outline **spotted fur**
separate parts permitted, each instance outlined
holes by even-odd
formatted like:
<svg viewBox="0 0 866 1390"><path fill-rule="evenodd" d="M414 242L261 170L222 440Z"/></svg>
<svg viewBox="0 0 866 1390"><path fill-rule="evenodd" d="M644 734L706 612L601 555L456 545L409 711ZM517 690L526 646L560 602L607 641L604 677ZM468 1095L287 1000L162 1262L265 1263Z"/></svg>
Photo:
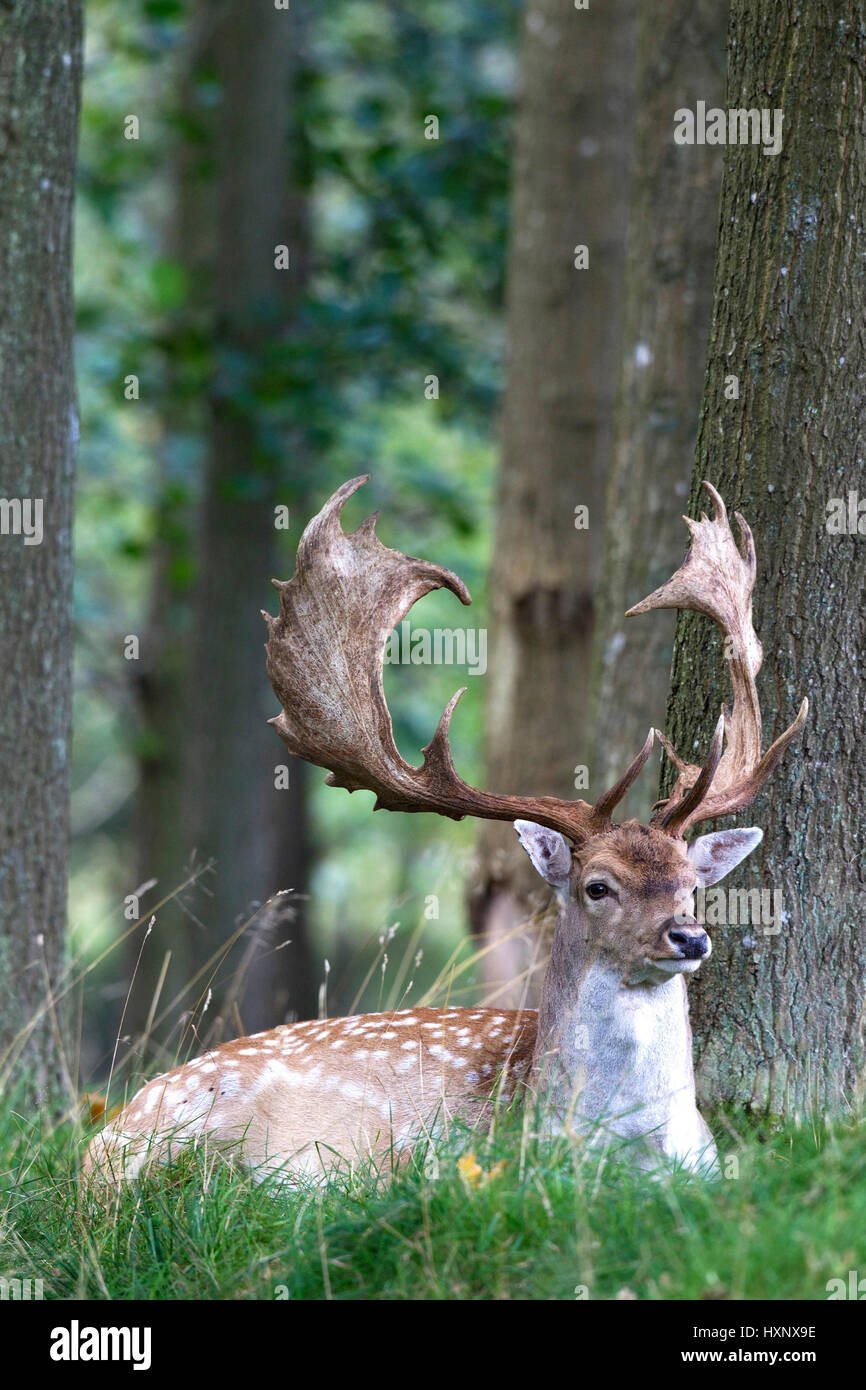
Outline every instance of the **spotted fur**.
<svg viewBox="0 0 866 1390"><path fill-rule="evenodd" d="M440 1132L456 1116L474 1124L489 1112L495 1097L506 1100L527 1080L536 1038L537 1012L470 1008L418 1009L297 1023L229 1042L147 1083L89 1145L84 1172L118 1179L134 1177L150 1162L167 1162L186 1145L206 1143L234 1152L252 1172L319 1175L339 1156L351 1162L371 1156L399 1160L423 1136Z"/></svg>

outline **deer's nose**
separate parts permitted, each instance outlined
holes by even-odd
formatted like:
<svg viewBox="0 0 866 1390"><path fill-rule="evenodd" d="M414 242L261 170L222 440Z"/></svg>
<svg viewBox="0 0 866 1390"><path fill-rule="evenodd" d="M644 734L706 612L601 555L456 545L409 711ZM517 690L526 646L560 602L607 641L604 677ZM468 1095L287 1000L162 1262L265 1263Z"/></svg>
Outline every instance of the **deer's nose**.
<svg viewBox="0 0 866 1390"><path fill-rule="evenodd" d="M706 933L696 921L694 924L688 923L680 923L666 927L663 934L669 944L677 950L680 958L691 959L701 959L709 954L710 946L709 939Z"/></svg>

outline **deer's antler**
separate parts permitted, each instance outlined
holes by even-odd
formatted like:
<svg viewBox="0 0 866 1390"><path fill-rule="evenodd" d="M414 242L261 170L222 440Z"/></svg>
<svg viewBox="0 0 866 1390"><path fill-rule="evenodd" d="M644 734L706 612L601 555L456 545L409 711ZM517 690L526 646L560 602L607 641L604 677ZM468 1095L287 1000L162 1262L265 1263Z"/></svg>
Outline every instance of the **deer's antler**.
<svg viewBox="0 0 866 1390"><path fill-rule="evenodd" d="M742 539L739 548L731 531L724 502L713 486L704 480L703 486L713 502L714 520L702 515L699 523L684 517L693 539L682 566L665 585L626 612L629 617L659 608L689 609L703 613L716 622L724 639L733 690L732 711L724 706L704 769L681 760L663 734L659 733L661 743L680 773L670 797L658 807L652 822L672 835L681 835L694 823L736 813L752 802L795 736L801 732L808 713L808 699L804 699L795 720L762 756L762 726L755 681L764 656L752 624L752 594L756 571L755 546L750 528L739 512L734 512ZM722 753L722 733L726 744Z"/></svg>
<svg viewBox="0 0 866 1390"><path fill-rule="evenodd" d="M528 819L557 830L579 842L609 825L611 812L644 766L653 745L653 730L620 781L594 805L549 797L495 796L467 785L455 772L448 740L449 724L462 689L449 701L419 768L404 761L396 746L382 683L384 647L389 634L419 598L435 588L448 588L466 605L471 599L461 580L447 569L385 547L375 535L376 513L351 534L344 533L340 518L344 504L368 479L365 475L343 484L308 525L299 544L295 575L285 583L274 581L280 595L279 617L263 614L268 625L267 671L283 712L271 722L292 753L329 770L328 783L353 791L364 788L376 793L376 808L413 812L434 812L458 819L466 815L495 820Z"/></svg>

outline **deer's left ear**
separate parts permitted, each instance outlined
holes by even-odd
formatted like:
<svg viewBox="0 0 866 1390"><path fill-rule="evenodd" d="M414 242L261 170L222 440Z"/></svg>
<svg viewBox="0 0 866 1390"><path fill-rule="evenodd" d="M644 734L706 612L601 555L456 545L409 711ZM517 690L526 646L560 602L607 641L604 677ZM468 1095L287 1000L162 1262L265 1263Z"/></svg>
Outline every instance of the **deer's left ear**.
<svg viewBox="0 0 866 1390"><path fill-rule="evenodd" d="M513 823L521 843L539 874L559 892L567 892L571 863L571 852L563 836L557 832L533 822L518 820Z"/></svg>
<svg viewBox="0 0 866 1390"><path fill-rule="evenodd" d="M763 838L763 831L759 828L733 828L728 830L707 834L699 837L689 845L687 855L697 872L699 886L708 887L720 881L756 848Z"/></svg>

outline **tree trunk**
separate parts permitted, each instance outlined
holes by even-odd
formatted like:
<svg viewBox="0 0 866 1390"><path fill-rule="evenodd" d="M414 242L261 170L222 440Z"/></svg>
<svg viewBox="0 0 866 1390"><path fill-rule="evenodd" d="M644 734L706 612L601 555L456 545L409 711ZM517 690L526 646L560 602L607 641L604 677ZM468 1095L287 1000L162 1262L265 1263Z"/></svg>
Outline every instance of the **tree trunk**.
<svg viewBox="0 0 866 1390"><path fill-rule="evenodd" d="M580 12L555 0L529 0L524 34L522 87L517 120L507 312L509 358L502 427L502 461L497 503L496 540L490 584L491 650L487 704L486 785L498 792L575 795L575 767L586 760L588 685L605 476L610 464L614 368L619 356L621 291L630 143L634 3L623 0ZM538 931L520 929L534 912L547 919L550 894L531 869L511 827L487 823L479 831L479 868L471 893L472 926L496 947L483 959L487 984L506 982L501 1002L536 998L537 984L524 978L539 950ZM575 268L577 245L589 247L589 269ZM575 509L588 507L589 529L577 529Z"/></svg>
<svg viewBox="0 0 866 1390"><path fill-rule="evenodd" d="M828 530L828 504L853 492L866 497L866 424L863 259L866 248L866 152L863 73L866 69L866 4L794 6L774 0L732 0L728 108L763 106L784 110L782 151L774 158L753 144L726 149L710 350L690 507L698 506L698 482L707 477L753 526L758 556L754 623L766 657L757 683L766 711L765 746L790 722L804 693L811 697L810 721L760 798L739 820L763 827L765 839L736 882L781 892L781 922L716 930L714 960L691 990L702 1099L791 1114L857 1103L864 1089L865 870L860 842L866 766L861 729L866 690L862 666L866 580L863 534ZM721 657L707 670L708 620L690 615L679 620L675 647L668 734L689 758L696 738L704 750L725 691ZM726 399L725 382L738 375L740 399Z"/></svg>
<svg viewBox="0 0 866 1390"><path fill-rule="evenodd" d="M216 861L207 913L209 929L225 940L280 888L296 894L255 917L253 952L245 956L248 937L232 961L246 960L245 978L216 1001L223 1011L232 1000L242 1009L228 1030L271 1027L290 1011L315 1011L314 979L300 910L307 866L304 775L292 759L288 789L275 787L275 766L287 764L285 751L266 722L276 710L264 669L262 607L274 605L269 580L278 567L274 508L287 499L280 487L287 438L284 430L272 441L260 421L255 379L265 347L286 332L291 309L308 273L304 205L290 185L291 162L287 150L288 103L298 42L298 11L264 14L239 4L226 9L212 36L212 51L222 91L214 136L215 179L213 289L217 367L208 400L208 451L200 535L192 687L195 708L190 731L188 779L191 838L202 858ZM289 270L275 267L276 247L288 246ZM289 938L292 945L275 953L273 948ZM294 479L303 472L295 458Z"/></svg>
<svg viewBox="0 0 866 1390"><path fill-rule="evenodd" d="M27 6L5 7L0 15L0 282L3 298L0 332L0 774L3 812L0 822L0 1083L18 1059L14 1080L24 1089L25 1105L42 1103L69 1081L60 1033L62 1010L52 1002L63 971L66 923L72 634L71 629L73 480L78 428L73 366L72 227L82 53L82 12L76 0L35 0Z"/></svg>
<svg viewBox="0 0 866 1390"><path fill-rule="evenodd" d="M640 9L637 46L638 106L627 254L623 346L612 468L610 474L593 668L592 794L613 785L641 746L650 725L663 725L669 681L675 619L671 613L650 625L624 621L625 609L660 585L677 568L683 554L682 508L688 495L709 335L722 158L721 146L677 146L673 140L673 112L701 96L711 108L723 100L728 4L717 0L664 0ZM646 820L657 795L653 777L647 772L634 783L618 814Z"/></svg>

